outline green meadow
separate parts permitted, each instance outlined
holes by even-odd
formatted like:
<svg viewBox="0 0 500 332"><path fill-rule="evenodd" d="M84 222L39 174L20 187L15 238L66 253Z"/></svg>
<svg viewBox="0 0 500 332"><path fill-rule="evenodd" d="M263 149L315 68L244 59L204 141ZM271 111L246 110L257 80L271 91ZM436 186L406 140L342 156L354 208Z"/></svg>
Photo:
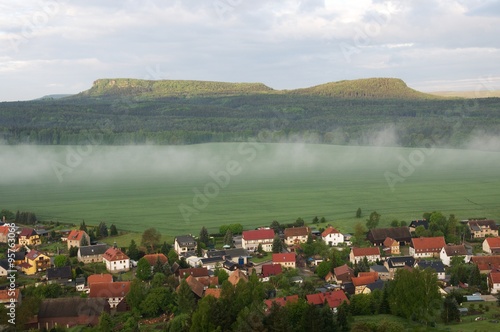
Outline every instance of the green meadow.
<svg viewBox="0 0 500 332"><path fill-rule="evenodd" d="M437 210L447 214L453 213L460 219L475 217L500 219L500 153L492 151L415 148L312 145L294 143L270 144L247 143L224 143L178 146L94 146L80 147L58 146L0 146L0 209L34 211L39 219L79 223L83 220L90 225L105 221L109 226L112 222L121 230L140 232L149 227L155 227L167 236L186 233L198 233L202 225L215 232L221 224L240 223L247 229L269 224L274 220L286 223L301 217L308 223L315 216L326 218L328 222L346 232L352 231L355 223L364 220L373 210L381 214L381 225L387 225L394 219L407 221L421 217L423 212ZM355 213L359 206L363 212L363 218L355 219Z"/></svg>

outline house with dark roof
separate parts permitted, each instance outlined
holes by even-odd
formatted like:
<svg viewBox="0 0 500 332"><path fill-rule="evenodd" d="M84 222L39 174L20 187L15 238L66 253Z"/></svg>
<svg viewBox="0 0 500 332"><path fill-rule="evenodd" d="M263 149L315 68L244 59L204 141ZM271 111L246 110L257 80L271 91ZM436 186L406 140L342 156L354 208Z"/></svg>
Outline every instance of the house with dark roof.
<svg viewBox="0 0 500 332"><path fill-rule="evenodd" d="M374 247L362 248L353 247L351 250L350 255L350 262L354 264L364 260L365 256L367 258L368 262L374 262L378 260L380 260L380 250L378 247Z"/></svg>
<svg viewBox="0 0 500 332"><path fill-rule="evenodd" d="M93 283L89 286L90 290L89 295L90 298L102 298L107 300L111 309L116 308L120 302L122 302L130 290L130 281L122 281L118 282L107 282Z"/></svg>
<svg viewBox="0 0 500 332"><path fill-rule="evenodd" d="M333 273L334 275L334 281L338 284L342 284L347 282L351 282L351 278L354 276L354 270L346 264L343 265L335 268Z"/></svg>
<svg viewBox="0 0 500 332"><path fill-rule="evenodd" d="M289 245L290 246L295 244L304 243L306 242L311 230L310 229L309 227L291 227L289 228L285 228L284 233L284 238L285 244Z"/></svg>
<svg viewBox="0 0 500 332"><path fill-rule="evenodd" d="M252 251L257 251L259 245L262 245L262 250L268 252L272 252L272 246L275 234L273 229L260 229L258 230L251 230L242 232L242 247L247 250Z"/></svg>
<svg viewBox="0 0 500 332"><path fill-rule="evenodd" d="M332 291L323 293L322 292L314 294L310 294L306 295L306 299L309 304L318 306L322 306L326 304L334 312L336 312L338 307L344 302L350 303L345 293L341 290Z"/></svg>
<svg viewBox="0 0 500 332"><path fill-rule="evenodd" d="M72 280L73 276L72 275L72 271L70 266L64 266L62 267L56 267L47 269L46 274L47 280L52 283L52 282L57 283L63 285L73 285Z"/></svg>
<svg viewBox="0 0 500 332"><path fill-rule="evenodd" d="M7 276L9 270L11 270L10 265L7 258L5 259L1 259L0 262L0 277Z"/></svg>
<svg viewBox="0 0 500 332"><path fill-rule="evenodd" d="M476 220L475 219L467 221L467 227L469 228L472 238L484 238L487 236L498 237L498 227L494 220Z"/></svg>
<svg viewBox="0 0 500 332"><path fill-rule="evenodd" d="M390 228L384 228L372 229L368 231L367 238L374 246L382 246L384 242L388 237L398 241L401 245L405 245L411 242L411 235L408 227L392 227Z"/></svg>
<svg viewBox="0 0 500 332"><path fill-rule="evenodd" d="M19 265L24 273L28 275L32 275L38 272L42 272L51 267L51 262L49 257L42 253L36 250L30 250L25 256L25 261Z"/></svg>
<svg viewBox="0 0 500 332"><path fill-rule="evenodd" d="M420 260L415 263L414 267L424 270L428 268L432 270L436 273L438 280L445 280L445 266L442 261L438 260Z"/></svg>
<svg viewBox="0 0 500 332"><path fill-rule="evenodd" d="M376 272L381 280L386 281L390 279L390 276L389 271L386 266L382 265L373 265L371 266L370 267L370 272Z"/></svg>
<svg viewBox="0 0 500 332"><path fill-rule="evenodd" d="M97 245L81 246L80 246L78 250L77 257L78 261L86 264L89 263L98 262L102 262L103 260L102 258L107 249L108 248L106 244L95 244Z"/></svg>
<svg viewBox="0 0 500 332"><path fill-rule="evenodd" d="M331 226L328 226L321 234L321 236L323 240L327 245L332 246L337 246L342 243L344 243L345 239L343 234L335 228Z"/></svg>
<svg viewBox="0 0 500 332"><path fill-rule="evenodd" d="M179 235L181 236L176 236L174 242L174 249L179 256L183 256L187 257L192 255L196 255L196 240L193 236L189 235Z"/></svg>
<svg viewBox="0 0 500 332"><path fill-rule="evenodd" d="M36 231L32 228L23 228L19 234L18 243L21 245L32 246L36 246L42 243L40 237Z"/></svg>
<svg viewBox="0 0 500 332"><path fill-rule="evenodd" d="M85 231L81 230L72 230L69 234L67 238L67 244L68 250L72 247L78 247L78 248L83 245L90 245L90 238L88 234Z"/></svg>
<svg viewBox="0 0 500 332"><path fill-rule="evenodd" d="M482 246L482 248L484 252L491 254L500 254L500 237L488 237L483 241Z"/></svg>
<svg viewBox="0 0 500 332"><path fill-rule="evenodd" d="M103 261L106 265L107 272L115 273L122 272L130 270L130 258L119 249L115 247L110 247L112 248L107 249L105 253L102 255Z"/></svg>
<svg viewBox="0 0 500 332"><path fill-rule="evenodd" d="M266 282L264 281L268 281L271 276L279 275L283 272L281 264L265 264L263 265L262 266L261 281Z"/></svg>
<svg viewBox="0 0 500 332"><path fill-rule="evenodd" d="M410 233L415 232L416 228L420 226L425 227L423 228L428 229L429 225L428 221L424 219L420 220L413 220L411 221L409 226L408 226Z"/></svg>
<svg viewBox="0 0 500 332"><path fill-rule="evenodd" d="M208 258L219 257L225 260L229 260L240 265L244 265L248 263L250 255L247 249L241 248L232 248L232 249L205 251L205 257Z"/></svg>
<svg viewBox="0 0 500 332"><path fill-rule="evenodd" d="M468 263L470 259L470 257L468 254L467 250L463 244L459 245L446 245L441 249L440 254L440 258L444 265L449 266L451 265L451 261L452 257L458 257L456 256L462 257L464 263Z"/></svg>
<svg viewBox="0 0 500 332"><path fill-rule="evenodd" d="M384 265L387 269L389 272L389 278L390 280L394 279L394 275L398 269L407 268L412 269L415 263L415 259L411 256L398 256L396 257L391 257L387 259L384 263Z"/></svg>
<svg viewBox="0 0 500 332"><path fill-rule="evenodd" d="M98 325L100 316L102 312L110 313L110 308L109 304L105 299L95 298L70 297L66 298L43 299L41 303L39 309L36 322L34 328L41 330L49 330L56 327L64 327L69 328L77 325L86 326L94 326Z"/></svg>
<svg viewBox="0 0 500 332"><path fill-rule="evenodd" d="M443 236L437 237L428 237L412 238L410 247L409 248L409 254L415 258L427 258L438 257L443 247L446 246L445 240Z"/></svg>

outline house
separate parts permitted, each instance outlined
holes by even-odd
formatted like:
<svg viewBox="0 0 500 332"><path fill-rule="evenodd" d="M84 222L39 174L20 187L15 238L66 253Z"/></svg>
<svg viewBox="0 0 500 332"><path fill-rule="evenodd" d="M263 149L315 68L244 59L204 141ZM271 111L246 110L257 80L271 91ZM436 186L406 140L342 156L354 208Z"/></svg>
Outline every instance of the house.
<svg viewBox="0 0 500 332"><path fill-rule="evenodd" d="M40 237L34 229L30 228L23 228L20 233L19 236L18 242L20 245L27 246L36 246L42 243Z"/></svg>
<svg viewBox="0 0 500 332"><path fill-rule="evenodd" d="M242 271L238 269L234 271L233 271L229 277L228 280L233 286L236 286L240 281L247 282L248 282L248 276Z"/></svg>
<svg viewBox="0 0 500 332"><path fill-rule="evenodd" d="M350 303L345 293L341 290L336 290L329 292L312 294L306 295L306 299L309 304L319 306L328 305L333 312L336 312L338 307L344 302Z"/></svg>
<svg viewBox="0 0 500 332"><path fill-rule="evenodd" d="M188 256L195 255L197 243L194 237L190 235L183 235L175 237L174 244L174 249L176 253L180 256Z"/></svg>
<svg viewBox="0 0 500 332"><path fill-rule="evenodd" d="M495 255L491 256L472 256L470 260L470 263L477 265L479 269L482 274L487 274L493 270L499 269L500 267L500 255Z"/></svg>
<svg viewBox="0 0 500 332"><path fill-rule="evenodd" d="M489 272L487 280L488 288L491 294L498 294L500 291L500 272Z"/></svg>
<svg viewBox="0 0 500 332"><path fill-rule="evenodd" d="M89 275L87 279L87 284L89 288L92 284L101 283L109 283L113 282L113 276L110 274L91 274L93 275Z"/></svg>
<svg viewBox="0 0 500 332"><path fill-rule="evenodd" d="M487 236L498 237L498 227L494 220L468 220L467 225L471 234L471 238L484 238Z"/></svg>
<svg viewBox="0 0 500 332"><path fill-rule="evenodd" d="M220 298L222 289L220 288L207 288L209 289L205 289L204 296L212 296L217 299L219 299Z"/></svg>
<svg viewBox="0 0 500 332"><path fill-rule="evenodd" d="M130 281L122 281L118 282L107 282L93 283L89 286L90 290L89 294L89 298L102 298L108 301L109 305L111 309L116 308L121 301L123 300L130 290Z"/></svg>
<svg viewBox="0 0 500 332"><path fill-rule="evenodd" d="M70 266L65 266L61 267L56 267L47 269L47 275L46 273L47 280L51 283L58 283L62 285L67 285L69 281L71 283L72 277L73 279L72 271Z"/></svg>
<svg viewBox="0 0 500 332"><path fill-rule="evenodd" d="M361 248L353 247L350 253L350 262L354 264L364 260L365 256L369 262L374 262L378 260L380 260L380 252L379 248L375 247Z"/></svg>
<svg viewBox="0 0 500 332"><path fill-rule="evenodd" d="M416 228L420 226L422 226L426 229L428 229L429 225L428 221L424 219L420 220L415 220L411 221L409 226L408 226L410 233L415 232Z"/></svg>
<svg viewBox="0 0 500 332"><path fill-rule="evenodd" d="M109 303L104 299L92 298L69 297L65 298L44 299L41 303L38 311L36 327L39 330L49 330L53 328L60 327L70 328L77 325L86 326L94 326L98 325L100 316L102 312L110 313L110 308Z"/></svg>
<svg viewBox="0 0 500 332"><path fill-rule="evenodd" d="M389 272L389 280L395 279L394 278L394 276L397 270L403 268L413 268L413 267L415 263L415 259L411 256L399 256L395 257L391 257L387 259L384 263L384 265L387 269Z"/></svg>
<svg viewBox="0 0 500 332"><path fill-rule="evenodd" d="M85 277L76 277L75 280L75 287L76 291L78 291L82 292L86 290Z"/></svg>
<svg viewBox="0 0 500 332"><path fill-rule="evenodd" d="M352 282L355 287L355 294L371 293L367 289L365 292L365 289L368 285L373 283L378 280L378 274L374 273L376 274L371 273L373 274L359 275L357 276L359 277L352 277Z"/></svg>
<svg viewBox="0 0 500 332"><path fill-rule="evenodd" d="M226 261L223 257L213 257L209 258L200 258L198 267L199 266L206 268L210 270L215 270L219 265L219 267L223 265Z"/></svg>
<svg viewBox="0 0 500 332"><path fill-rule="evenodd" d="M307 241L308 236L310 233L310 228L308 227L293 227L289 228L285 228L284 233L284 238L285 244L290 245L290 246L295 244L304 243Z"/></svg>
<svg viewBox="0 0 500 332"><path fill-rule="evenodd" d="M16 288L17 289L11 289L7 288L7 289L0 290L0 304L2 304L6 307L10 307L12 302L15 306L17 306L21 304L21 294L20 289Z"/></svg>
<svg viewBox="0 0 500 332"><path fill-rule="evenodd" d="M417 262L416 262L414 266L414 267L418 267L419 269L424 270L427 268L434 270L437 275L438 280L445 280L445 266L443 262L439 260L421 260Z"/></svg>
<svg viewBox="0 0 500 332"><path fill-rule="evenodd" d="M294 253L273 253L272 258L273 265L274 264L279 264L284 268L295 268L296 266L296 254Z"/></svg>
<svg viewBox="0 0 500 332"><path fill-rule="evenodd" d="M262 271L261 275L262 277L262 281L268 281L271 276L279 275L283 272L281 264L265 264L263 265L262 266Z"/></svg>
<svg viewBox="0 0 500 332"><path fill-rule="evenodd" d="M148 262L151 267L151 271L153 271L154 267L158 264L159 264L163 267L167 262L168 264L168 258L162 253L158 253L160 254L148 254L142 257Z"/></svg>
<svg viewBox="0 0 500 332"><path fill-rule="evenodd" d="M367 238L374 246L381 246L387 237L389 237L395 240L404 245L410 243L411 239L411 235L408 227L393 227L389 228L382 228L372 229L368 231Z"/></svg>
<svg viewBox="0 0 500 332"><path fill-rule="evenodd" d="M440 258L443 263L447 266L451 266L451 258L459 256L462 257L464 262L467 263L469 262L470 258L464 245L460 245L447 245L442 248L440 252Z"/></svg>
<svg viewBox="0 0 500 332"><path fill-rule="evenodd" d="M0 260L0 277L2 277L7 276L7 275L11 269L10 263L9 263L7 258Z"/></svg>
<svg viewBox="0 0 500 332"><path fill-rule="evenodd" d="M187 284L188 284L192 292L196 295L197 299L199 299L203 297L205 287L199 280L194 277L190 275L185 279Z"/></svg>
<svg viewBox="0 0 500 332"><path fill-rule="evenodd" d="M383 245L383 249L385 254L392 255L399 255L400 253L400 243L392 238L388 237L384 240Z"/></svg>
<svg viewBox="0 0 500 332"><path fill-rule="evenodd" d="M482 246L483 251L490 254L496 254L500 253L500 237L488 237L483 241Z"/></svg>
<svg viewBox="0 0 500 332"><path fill-rule="evenodd" d="M354 275L354 270L351 268L346 264L343 265L335 268L334 269L334 281L338 284L342 284L347 282L351 282L351 279Z"/></svg>
<svg viewBox="0 0 500 332"><path fill-rule="evenodd" d="M103 255L106 251L107 249L107 245L105 244L96 244L98 245L80 246L78 250L77 257L78 261L87 264L87 263L102 262L103 260Z"/></svg>
<svg viewBox="0 0 500 332"><path fill-rule="evenodd" d="M370 272L376 272L381 280L385 281L390 280L390 276L389 271L386 266L382 265L373 265L371 266L370 267Z"/></svg>
<svg viewBox="0 0 500 332"><path fill-rule="evenodd" d="M248 263L250 255L247 249L239 248L233 248L231 249L219 250L205 251L205 257L208 258L219 257L223 260L227 260L231 261L240 265L244 265Z"/></svg>
<svg viewBox="0 0 500 332"><path fill-rule="evenodd" d="M46 269L51 267L51 262L49 257L40 252L36 250L30 250L25 256L25 262L20 264L21 269L24 273L28 275L32 275L38 272L45 271Z"/></svg>
<svg viewBox="0 0 500 332"><path fill-rule="evenodd" d="M338 230L333 227L330 226L324 230L321 235L323 240L327 245L332 246L337 246L342 243L344 243L344 235L338 231Z"/></svg>
<svg viewBox="0 0 500 332"><path fill-rule="evenodd" d="M108 272L115 273L129 271L130 267L130 258L126 255L119 249L115 247L110 247L112 248L107 249L105 253L102 256Z"/></svg>
<svg viewBox="0 0 500 332"><path fill-rule="evenodd" d="M247 250L252 251L257 251L259 244L262 246L262 250L268 252L272 252L272 246L275 234L273 229L260 229L258 230L243 231L242 236L242 247Z"/></svg>
<svg viewBox="0 0 500 332"><path fill-rule="evenodd" d="M209 273L207 268L202 267L199 267L195 268L191 268L179 269L179 278L182 279L186 278L189 276L191 276L195 278L207 278L209 277Z"/></svg>
<svg viewBox="0 0 500 332"><path fill-rule="evenodd" d="M442 248L446 245L445 240L443 236L437 237L428 237L412 238L410 247L409 248L409 254L415 258L426 258L439 257Z"/></svg>
<svg viewBox="0 0 500 332"><path fill-rule="evenodd" d="M8 236L10 227L6 225L2 225L1 227L0 225L0 243L7 243L8 241Z"/></svg>
<svg viewBox="0 0 500 332"><path fill-rule="evenodd" d="M72 247L77 247L86 246L90 245L90 238L88 234L85 231L81 230L72 230L69 234L67 238L67 244L68 250Z"/></svg>
<svg viewBox="0 0 500 332"><path fill-rule="evenodd" d="M296 295L291 295L285 297L269 299L265 300L264 303L266 306L265 312L269 312L273 304L276 304L280 306L284 306L288 303L294 303L298 302L300 296Z"/></svg>

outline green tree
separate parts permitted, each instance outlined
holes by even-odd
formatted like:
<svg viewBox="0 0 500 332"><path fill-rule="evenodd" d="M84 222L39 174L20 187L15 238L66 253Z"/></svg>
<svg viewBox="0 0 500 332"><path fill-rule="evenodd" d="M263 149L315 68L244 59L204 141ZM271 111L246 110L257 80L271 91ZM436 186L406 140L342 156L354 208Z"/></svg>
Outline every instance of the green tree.
<svg viewBox="0 0 500 332"><path fill-rule="evenodd" d="M399 221L396 219L395 219L391 221L390 226L393 227L399 227Z"/></svg>
<svg viewBox="0 0 500 332"><path fill-rule="evenodd" d="M142 235L141 244L147 247L151 247L151 251L154 251L154 246L159 243L160 243L161 237L161 233L155 228L152 227L145 230Z"/></svg>
<svg viewBox="0 0 500 332"><path fill-rule="evenodd" d="M137 264L136 277L141 280L144 281L148 280L152 277L151 271L151 267L149 263L145 258L140 258Z"/></svg>
<svg viewBox="0 0 500 332"><path fill-rule="evenodd" d="M349 312L349 305L345 301L337 308L336 321L340 331L346 332L350 331Z"/></svg>
<svg viewBox="0 0 500 332"><path fill-rule="evenodd" d="M356 218L361 218L362 214L362 212L361 208L358 208L356 212Z"/></svg>
<svg viewBox="0 0 500 332"><path fill-rule="evenodd" d="M134 260L138 260L139 256L139 251L137 247L136 243L133 238L130 242L127 253L130 259Z"/></svg>
<svg viewBox="0 0 500 332"><path fill-rule="evenodd" d="M179 261L179 258L177 253L173 248L168 252L167 259L168 257L168 261L171 265Z"/></svg>
<svg viewBox="0 0 500 332"><path fill-rule="evenodd" d="M87 242L87 237L85 236L83 236L81 242L81 246L86 246L90 245L88 241Z"/></svg>
<svg viewBox="0 0 500 332"><path fill-rule="evenodd" d="M133 279L131 283L129 292L126 296L126 301L128 305L132 308L139 308L142 301L146 298L147 292L146 288L143 282L136 278L134 279Z"/></svg>
<svg viewBox="0 0 500 332"><path fill-rule="evenodd" d="M207 247L208 247L210 243L209 244L210 238L209 240L209 235L208 231L205 226L203 226L200 231L199 237L199 241L205 245Z"/></svg>
<svg viewBox="0 0 500 332"><path fill-rule="evenodd" d="M69 265L70 261L68 256L64 255L58 255L54 257L54 266L57 267L62 267L68 265Z"/></svg>
<svg viewBox="0 0 500 332"><path fill-rule="evenodd" d="M152 280L151 285L152 288L163 287L167 280L167 278L164 273L155 273L153 276Z"/></svg>
<svg viewBox="0 0 500 332"><path fill-rule="evenodd" d="M98 328L100 332L111 332L113 329L113 324L110 316L107 312L103 311L100 316L99 319L99 323Z"/></svg>
<svg viewBox="0 0 500 332"><path fill-rule="evenodd" d="M228 245L232 247L233 245L233 235L230 229L229 228L226 232L226 233L223 240L224 245Z"/></svg>
<svg viewBox="0 0 500 332"><path fill-rule="evenodd" d="M373 211L370 215L368 220L367 218L366 226L370 231L370 229L374 229L378 226L380 219L380 214L379 214L375 211Z"/></svg>
<svg viewBox="0 0 500 332"><path fill-rule="evenodd" d="M194 295L190 288L185 279L183 279L180 284L177 293L177 306L180 313L190 314L194 311L196 304Z"/></svg>
<svg viewBox="0 0 500 332"><path fill-rule="evenodd" d="M165 312L171 311L174 305L175 301L175 296L173 292L168 288L162 287L158 287L150 290L148 294L144 300L141 304L141 312L147 317L155 317Z"/></svg>
<svg viewBox="0 0 500 332"><path fill-rule="evenodd" d="M168 242L164 241L160 250L160 252L164 254L166 256L167 256L171 248L171 245L170 245L166 243Z"/></svg>
<svg viewBox="0 0 500 332"><path fill-rule="evenodd" d="M271 230L272 228L274 232L277 233L281 230L281 226L279 222L275 220L273 220L270 226Z"/></svg>
<svg viewBox="0 0 500 332"><path fill-rule="evenodd" d="M214 313L214 309L218 300L211 296L208 296L203 298L199 301L197 309L194 312L192 316L192 323L190 331L194 332L203 331L220 331L219 326L215 325Z"/></svg>
<svg viewBox="0 0 500 332"><path fill-rule="evenodd" d="M69 257L76 257L78 253L79 248L75 246L71 246L69 250Z"/></svg>
<svg viewBox="0 0 500 332"><path fill-rule="evenodd" d="M353 244L357 246L359 246L365 241L366 235L366 228L359 222L355 224L354 229L354 238L352 241Z"/></svg>
<svg viewBox="0 0 500 332"><path fill-rule="evenodd" d="M443 309L441 313L441 317L444 323L447 324L451 322L456 322L460 321L460 316L459 307L457 302L454 296L446 296L446 297L443 304Z"/></svg>
<svg viewBox="0 0 500 332"><path fill-rule="evenodd" d="M319 219L316 215L312 220L312 223L315 224L319 223Z"/></svg>
<svg viewBox="0 0 500 332"><path fill-rule="evenodd" d="M99 233L101 237L108 237L108 229L105 222L100 222L98 226Z"/></svg>
<svg viewBox="0 0 500 332"><path fill-rule="evenodd" d="M282 252L283 248L283 243L279 236L277 234L274 238L272 246L272 252L274 253L278 253Z"/></svg>
<svg viewBox="0 0 500 332"><path fill-rule="evenodd" d="M324 260L318 265L315 271L319 278L325 278L328 273L333 269L333 266L332 261L328 261Z"/></svg>
<svg viewBox="0 0 500 332"><path fill-rule="evenodd" d="M188 314L179 314L181 315L176 315L173 319L168 322L167 327L167 331L170 332L187 332L189 331L190 321L190 315Z"/></svg>
<svg viewBox="0 0 500 332"><path fill-rule="evenodd" d="M88 232L87 227L84 220L83 219L81 225L80 223L80 227L79 229L86 232L87 234Z"/></svg>
<svg viewBox="0 0 500 332"><path fill-rule="evenodd" d="M111 224L110 228L109 232L110 230L110 236L114 236L118 235L118 232L116 226L113 224Z"/></svg>

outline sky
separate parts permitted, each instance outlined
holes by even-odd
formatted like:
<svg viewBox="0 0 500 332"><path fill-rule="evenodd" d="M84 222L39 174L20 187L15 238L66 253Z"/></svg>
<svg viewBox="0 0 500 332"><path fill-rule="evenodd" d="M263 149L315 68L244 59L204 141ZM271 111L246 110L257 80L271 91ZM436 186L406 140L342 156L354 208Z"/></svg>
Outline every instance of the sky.
<svg viewBox="0 0 500 332"><path fill-rule="evenodd" d="M394 77L403 79L409 86L420 91L477 91L500 90L500 0L315 0L123 0L119 1L85 0L26 0L20 1L0 0L0 101L28 100L52 94L73 94L90 88L94 80L101 78L174 79L237 82L261 82L275 89L296 89L334 81L373 77Z"/></svg>

